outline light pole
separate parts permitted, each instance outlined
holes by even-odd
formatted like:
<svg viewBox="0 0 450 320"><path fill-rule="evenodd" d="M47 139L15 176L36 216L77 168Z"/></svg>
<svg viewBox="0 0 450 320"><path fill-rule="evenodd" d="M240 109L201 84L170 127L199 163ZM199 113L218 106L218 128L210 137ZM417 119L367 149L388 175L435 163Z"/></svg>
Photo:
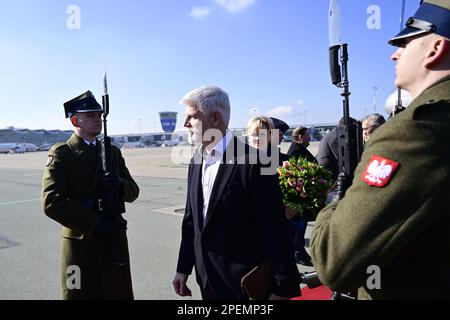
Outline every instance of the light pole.
<svg viewBox="0 0 450 320"><path fill-rule="evenodd" d="M141 136L142 134L142 130L141 123L142 119L140 118L138 119L139 123L139 132Z"/></svg>
<svg viewBox="0 0 450 320"><path fill-rule="evenodd" d="M373 100L374 104L374 113L376 113L376 91L378 90L378 86L377 88L376 86L372 88L374 93L373 96L374 102Z"/></svg>

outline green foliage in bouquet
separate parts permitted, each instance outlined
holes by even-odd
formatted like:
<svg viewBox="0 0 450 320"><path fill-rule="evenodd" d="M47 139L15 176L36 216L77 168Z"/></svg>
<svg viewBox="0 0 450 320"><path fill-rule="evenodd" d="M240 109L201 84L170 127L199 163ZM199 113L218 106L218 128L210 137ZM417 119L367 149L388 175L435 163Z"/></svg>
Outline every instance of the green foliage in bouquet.
<svg viewBox="0 0 450 320"><path fill-rule="evenodd" d="M284 162L282 167L278 168L279 181L282 191L284 205L298 212L302 215L308 216L308 219L314 220L319 212L324 206L327 195L333 183L331 171L324 168L317 164L309 162L301 157L298 160L293 157L288 161Z"/></svg>

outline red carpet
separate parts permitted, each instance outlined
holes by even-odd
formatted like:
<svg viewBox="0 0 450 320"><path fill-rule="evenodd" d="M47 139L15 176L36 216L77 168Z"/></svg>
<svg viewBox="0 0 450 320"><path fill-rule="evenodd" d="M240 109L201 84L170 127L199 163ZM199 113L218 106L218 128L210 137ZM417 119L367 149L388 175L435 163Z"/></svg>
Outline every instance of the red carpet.
<svg viewBox="0 0 450 320"><path fill-rule="evenodd" d="M302 296L291 299L292 300L330 300L330 299L332 295L332 291L328 289L328 288L324 286L321 286L314 289L310 289L307 287L302 288Z"/></svg>

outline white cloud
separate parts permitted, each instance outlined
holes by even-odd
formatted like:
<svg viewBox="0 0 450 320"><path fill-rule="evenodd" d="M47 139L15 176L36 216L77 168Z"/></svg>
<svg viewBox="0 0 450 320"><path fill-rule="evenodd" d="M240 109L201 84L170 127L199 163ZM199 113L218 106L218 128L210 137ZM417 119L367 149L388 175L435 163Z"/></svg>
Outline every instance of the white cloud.
<svg viewBox="0 0 450 320"><path fill-rule="evenodd" d="M255 0L213 0L216 4L225 9L229 12L233 14L239 13L240 12L246 9L252 5L257 1Z"/></svg>
<svg viewBox="0 0 450 320"><path fill-rule="evenodd" d="M267 113L268 116L273 117L284 117L288 116L293 115L295 111L293 106L289 106L289 105L287 106L280 106L271 110L270 109Z"/></svg>
<svg viewBox="0 0 450 320"><path fill-rule="evenodd" d="M211 11L208 7L204 7L194 7L191 9L190 16L196 19L199 19L207 17L209 14L210 16Z"/></svg>

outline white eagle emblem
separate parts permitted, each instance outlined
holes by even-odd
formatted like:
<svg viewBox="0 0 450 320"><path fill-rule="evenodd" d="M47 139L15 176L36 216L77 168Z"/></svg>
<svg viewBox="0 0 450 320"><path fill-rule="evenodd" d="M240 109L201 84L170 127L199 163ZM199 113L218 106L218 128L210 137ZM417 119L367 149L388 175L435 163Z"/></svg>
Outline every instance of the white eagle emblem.
<svg viewBox="0 0 450 320"><path fill-rule="evenodd" d="M377 184L382 184L386 179L390 177L391 173L393 172L393 168L391 164L386 164L385 160L380 161L380 162L377 160L373 160L369 166L368 166L366 171L367 173L365 177L368 181Z"/></svg>
<svg viewBox="0 0 450 320"><path fill-rule="evenodd" d="M376 155L373 155L368 165L364 171L361 177L364 182L371 186L382 187L386 186L396 170L398 169L399 163Z"/></svg>

